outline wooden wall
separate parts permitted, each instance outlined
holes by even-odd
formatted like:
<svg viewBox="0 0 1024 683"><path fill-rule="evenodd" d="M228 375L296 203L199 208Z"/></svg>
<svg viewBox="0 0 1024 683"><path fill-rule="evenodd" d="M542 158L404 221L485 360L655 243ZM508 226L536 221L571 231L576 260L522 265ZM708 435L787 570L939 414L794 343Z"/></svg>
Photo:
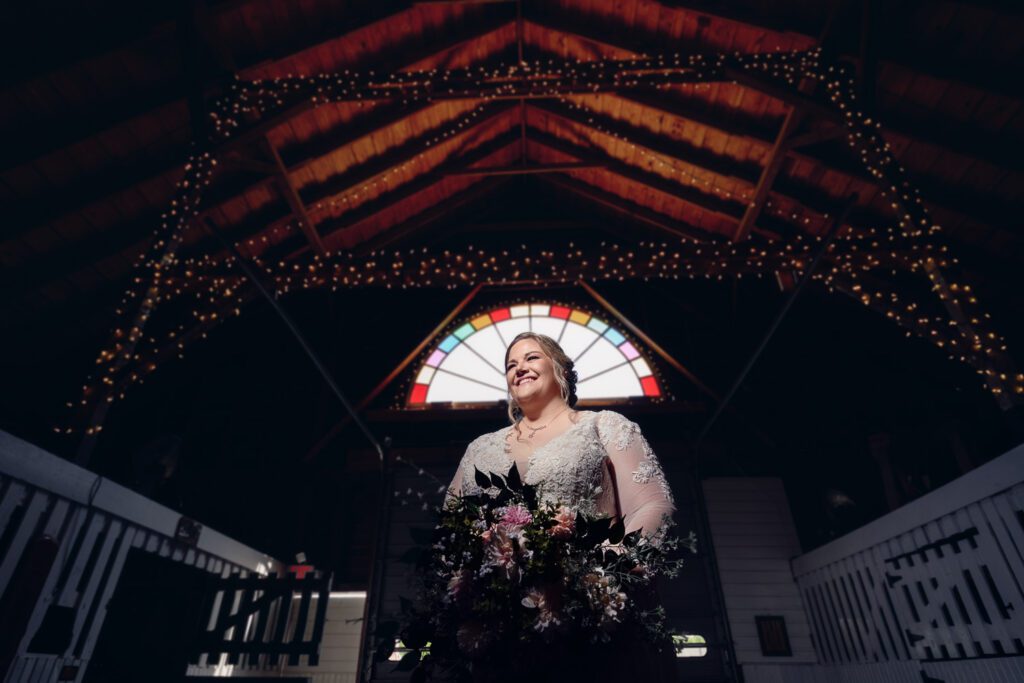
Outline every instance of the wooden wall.
<svg viewBox="0 0 1024 683"><path fill-rule="evenodd" d="M785 658L788 663L817 661L804 606L790 566L791 559L800 554L801 550L781 480L774 478L710 478L703 482L707 513L737 662L745 671L748 665L776 661L780 658L762 656L755 619L758 615L783 616L793 655Z"/></svg>

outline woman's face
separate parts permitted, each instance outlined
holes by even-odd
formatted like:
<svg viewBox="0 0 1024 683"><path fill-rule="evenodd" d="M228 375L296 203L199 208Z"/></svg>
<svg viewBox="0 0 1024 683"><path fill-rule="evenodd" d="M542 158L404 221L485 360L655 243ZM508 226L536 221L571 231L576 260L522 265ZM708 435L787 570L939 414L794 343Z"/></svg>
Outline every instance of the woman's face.
<svg viewBox="0 0 1024 683"><path fill-rule="evenodd" d="M509 391L514 400L521 405L537 401L543 403L562 394L554 375L555 365L543 351L539 343L533 339L523 339L512 346L509 352L506 367L506 375Z"/></svg>

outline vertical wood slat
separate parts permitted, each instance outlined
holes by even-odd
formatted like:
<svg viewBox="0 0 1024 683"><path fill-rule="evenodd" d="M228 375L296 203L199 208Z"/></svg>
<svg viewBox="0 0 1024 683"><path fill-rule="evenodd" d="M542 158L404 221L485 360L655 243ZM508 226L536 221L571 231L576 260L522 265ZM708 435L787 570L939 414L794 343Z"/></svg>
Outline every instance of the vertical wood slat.
<svg viewBox="0 0 1024 683"><path fill-rule="evenodd" d="M3 557L0 557L0 587L5 590L25 549L35 532L37 525L53 500L51 496L39 490L33 490L28 493L29 497L25 513L21 518L20 523Z"/></svg>
<svg viewBox="0 0 1024 683"><path fill-rule="evenodd" d="M1009 495L1001 494L991 498L982 500L968 508L970 516L978 523L984 522L991 531L996 542L1001 549L1015 579L1014 585L1017 590L1017 599L1024 607L1024 533L1010 504ZM1020 544L1013 536L1014 529L1021 533Z"/></svg>
<svg viewBox="0 0 1024 683"><path fill-rule="evenodd" d="M317 648L322 640L327 610L330 598L330 576L321 576L317 578L320 586L316 615L314 621L313 631L309 639ZM310 666L316 666L319 662L319 654L318 650L312 650L308 657Z"/></svg>
<svg viewBox="0 0 1024 683"><path fill-rule="evenodd" d="M312 581L303 581L298 615L296 621L296 627L289 644L295 645L302 642L304 637L304 629L308 617L313 588ZM299 665L299 655L297 651L293 651L289 656L288 661L289 665Z"/></svg>
<svg viewBox="0 0 1024 683"><path fill-rule="evenodd" d="M85 634L83 645L76 654L83 659L87 660L91 658L93 650L100 634L106 616L107 608L116 587L129 551L132 546L131 542L137 530L129 525L123 531L116 550L112 556L106 579L106 583L98 600L94 603L93 614L90 627Z"/></svg>
<svg viewBox="0 0 1024 683"><path fill-rule="evenodd" d="M977 568L978 589L990 606L990 613L992 624L993 642L1001 642L1005 653L1014 653L1013 635L1007 618L1002 615L1007 609L1007 602L1005 593L1013 589L1014 579L993 537L986 525L978 530L978 534L973 538L977 546L974 553L978 557L974 563ZM967 509L960 509L953 514L959 526L972 524ZM993 594L985 578L985 569L994 580L997 586L1003 587L998 596ZM1024 628L1020 635L1024 636Z"/></svg>
<svg viewBox="0 0 1024 683"><path fill-rule="evenodd" d="M105 536L84 590L77 601L76 612L72 634L72 642L77 644L83 636L82 630L94 601L98 599L104 571L102 570L120 538L123 524L120 520L108 520L108 532ZM75 655L80 657L81 651L77 650Z"/></svg>
<svg viewBox="0 0 1024 683"><path fill-rule="evenodd" d="M985 626L982 622L969 596L964 595L962 575L964 548L960 546L960 553L950 545L939 556L939 550L928 550L924 552L935 554L932 570L933 576L939 581L939 585L931 591L936 600L942 601L948 608L954 621L954 626L950 627L942 626L952 630L954 646L958 645L964 649L964 654L958 656L955 646L950 653L951 657L974 655L973 643ZM921 539L921 545L932 543L942 538L946 538L960 530L953 526L941 524L939 519L927 524L917 532ZM959 595L969 621L964 621L960 613L960 603L956 600Z"/></svg>
<svg viewBox="0 0 1024 683"><path fill-rule="evenodd" d="M67 574L58 604L67 607L74 607L78 598L77 587L86 568L87 563L100 534L107 524L108 519L100 514L93 514L87 521L88 527L83 531L81 542L77 547L77 552L71 560L71 568Z"/></svg>
<svg viewBox="0 0 1024 683"><path fill-rule="evenodd" d="M30 493L29 488L16 481L12 481L6 488L3 496L0 500L0 539L8 534L8 525L12 523L14 510L21 504ZM9 532L13 534L16 530L12 529ZM0 583L0 590L5 586Z"/></svg>

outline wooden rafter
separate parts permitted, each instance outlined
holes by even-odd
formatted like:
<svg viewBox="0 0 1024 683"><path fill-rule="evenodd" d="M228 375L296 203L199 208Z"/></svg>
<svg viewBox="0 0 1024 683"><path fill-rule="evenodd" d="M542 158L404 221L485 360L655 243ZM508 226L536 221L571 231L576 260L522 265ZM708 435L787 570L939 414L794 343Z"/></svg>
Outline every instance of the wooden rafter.
<svg viewBox="0 0 1024 683"><path fill-rule="evenodd" d="M706 240L710 237L706 231L627 200L606 192L568 176L556 175L544 175L538 177L544 182L580 197L590 203L633 221L642 223L669 237L676 239Z"/></svg>
<svg viewBox="0 0 1024 683"><path fill-rule="evenodd" d="M693 187L682 185L663 176L628 164L600 150L595 149L585 150L546 133L536 132L530 140L562 153L573 156L582 161L601 164L607 172L642 185L730 220L739 221L743 211L742 204L703 192Z"/></svg>
<svg viewBox="0 0 1024 683"><path fill-rule="evenodd" d="M336 218L321 221L319 225L324 240L329 244L343 231L350 229L376 214L388 209L444 180L449 171L460 169L485 160L492 155L518 141L518 131L510 130L477 146L461 156L447 160L432 170ZM304 254L308 249L308 245L287 251L287 258L291 259Z"/></svg>
<svg viewBox="0 0 1024 683"><path fill-rule="evenodd" d="M803 110L794 106L788 113L778 133L774 144L768 155L763 171L755 189L754 196L748 204L733 236L732 241L737 242L745 240L750 234L758 217L763 209L776 178L781 170L789 148L789 139L799 126L803 118Z"/></svg>
<svg viewBox="0 0 1024 683"><path fill-rule="evenodd" d="M265 138L265 146L276 167L276 177L280 191L286 199L296 223L305 236L310 246L321 256L325 255L326 250L317 231L316 226L290 177L289 172L284 164L278 151L269 138Z"/></svg>
<svg viewBox="0 0 1024 683"><path fill-rule="evenodd" d="M575 170L583 170L604 168L605 164L590 162L572 162L574 163L518 165L506 165L469 168L451 172L447 175L454 177L465 176L493 176L530 175L548 173L562 173Z"/></svg>

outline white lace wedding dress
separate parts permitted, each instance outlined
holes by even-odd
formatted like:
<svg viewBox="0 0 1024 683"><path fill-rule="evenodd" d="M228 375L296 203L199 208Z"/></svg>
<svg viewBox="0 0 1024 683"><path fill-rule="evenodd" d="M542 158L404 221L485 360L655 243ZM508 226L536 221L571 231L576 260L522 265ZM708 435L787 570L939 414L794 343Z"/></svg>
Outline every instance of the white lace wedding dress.
<svg viewBox="0 0 1024 683"><path fill-rule="evenodd" d="M569 429L537 448L527 457L515 462L523 482L537 487L539 500L572 505L586 513L606 514L624 520L627 533L640 529L642 534L656 540L666 531L675 508L672 494L660 464L637 425L614 411L581 411ZM483 492L475 480L475 472L507 474L512 465L511 440L515 438L514 427L509 426L481 436L470 443L449 490L453 494L477 495ZM589 656L585 666L600 672L601 680L619 680L611 673L641 677L644 681L673 681L674 659L670 653L657 653L637 639L626 651L597 653L598 661ZM486 492L496 494L497 488Z"/></svg>
<svg viewBox="0 0 1024 683"><path fill-rule="evenodd" d="M603 513L624 519L627 533L641 528L644 535L656 535L675 510L672 494L659 462L637 425L618 413L610 411L578 413L577 422L566 431L535 449L528 459L516 463L524 483L537 486L540 500L564 503L575 506L586 513ZM452 492L472 495L482 493L475 480L475 468L485 473L507 474L513 462L510 447L515 427L509 426L479 437L469 444L451 487Z"/></svg>

